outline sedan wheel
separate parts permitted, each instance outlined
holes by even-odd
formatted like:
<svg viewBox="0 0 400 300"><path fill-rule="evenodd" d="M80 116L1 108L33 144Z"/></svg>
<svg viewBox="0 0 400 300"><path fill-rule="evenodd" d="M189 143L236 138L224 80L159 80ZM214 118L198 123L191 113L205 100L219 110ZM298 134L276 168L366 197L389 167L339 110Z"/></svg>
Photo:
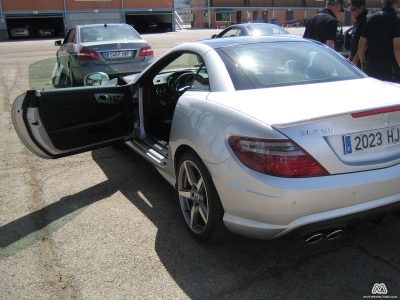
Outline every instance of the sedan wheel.
<svg viewBox="0 0 400 300"><path fill-rule="evenodd" d="M223 209L219 198L210 176L206 168L200 159L191 152L184 154L179 163L178 170L178 190L180 205L187 228L192 235L198 239L203 240L207 240L211 242L216 242L222 238L225 231L222 219L223 217Z"/></svg>

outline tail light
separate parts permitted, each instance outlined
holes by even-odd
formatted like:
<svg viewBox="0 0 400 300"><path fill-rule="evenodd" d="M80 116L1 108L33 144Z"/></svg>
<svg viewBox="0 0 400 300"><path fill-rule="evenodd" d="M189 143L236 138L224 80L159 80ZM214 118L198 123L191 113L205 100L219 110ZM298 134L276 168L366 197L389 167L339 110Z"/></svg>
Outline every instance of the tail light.
<svg viewBox="0 0 400 300"><path fill-rule="evenodd" d="M154 54L153 50L150 46L146 46L146 47L141 48L139 54L140 57L153 56Z"/></svg>
<svg viewBox="0 0 400 300"><path fill-rule="evenodd" d="M313 157L300 147L290 140L273 140L234 136L231 136L227 141L235 154L242 163L249 168L258 172L274 176L299 178L310 177L325 176L329 174Z"/></svg>
<svg viewBox="0 0 400 300"><path fill-rule="evenodd" d="M87 50L83 49L79 51L77 55L78 60L98 60L99 58L99 56L97 52L93 50Z"/></svg>
<svg viewBox="0 0 400 300"><path fill-rule="evenodd" d="M355 118L360 118L365 117L382 114L394 112L399 112L400 110L400 106L395 106L393 107L383 108L359 112L351 114L352 117Z"/></svg>

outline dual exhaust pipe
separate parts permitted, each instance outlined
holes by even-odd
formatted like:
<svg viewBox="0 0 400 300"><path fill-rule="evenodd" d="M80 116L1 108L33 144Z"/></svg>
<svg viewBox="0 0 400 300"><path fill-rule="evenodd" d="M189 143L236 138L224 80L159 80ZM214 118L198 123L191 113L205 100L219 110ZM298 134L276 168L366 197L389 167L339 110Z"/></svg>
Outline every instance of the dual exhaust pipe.
<svg viewBox="0 0 400 300"><path fill-rule="evenodd" d="M344 232L344 230L340 229L336 229L328 233L315 233L309 236L305 239L305 242L308 244L314 244L319 242L324 239L331 240L337 239L338 238L342 236Z"/></svg>

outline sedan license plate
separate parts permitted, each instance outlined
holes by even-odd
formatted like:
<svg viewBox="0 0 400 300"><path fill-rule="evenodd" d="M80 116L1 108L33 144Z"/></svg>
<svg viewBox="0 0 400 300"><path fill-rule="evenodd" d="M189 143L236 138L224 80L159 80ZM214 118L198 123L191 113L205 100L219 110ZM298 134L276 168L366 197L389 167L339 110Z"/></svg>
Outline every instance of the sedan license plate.
<svg viewBox="0 0 400 300"><path fill-rule="evenodd" d="M111 52L108 52L108 58L111 59L113 59L128 58L132 57L132 51L115 51Z"/></svg>
<svg viewBox="0 0 400 300"><path fill-rule="evenodd" d="M369 150L377 149L397 144L400 144L400 125L395 127L386 128L370 131L362 132L354 134L348 135L343 136L344 148L345 154L349 155Z"/></svg>

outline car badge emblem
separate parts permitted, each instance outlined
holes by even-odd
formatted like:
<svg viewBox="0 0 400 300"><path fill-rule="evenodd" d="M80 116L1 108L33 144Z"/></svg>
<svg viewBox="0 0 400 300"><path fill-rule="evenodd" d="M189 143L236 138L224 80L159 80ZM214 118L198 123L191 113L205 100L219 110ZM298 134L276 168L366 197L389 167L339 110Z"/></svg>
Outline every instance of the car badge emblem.
<svg viewBox="0 0 400 300"><path fill-rule="evenodd" d="M119 43L117 43L116 47L119 48L121 48L121 44Z"/></svg>

